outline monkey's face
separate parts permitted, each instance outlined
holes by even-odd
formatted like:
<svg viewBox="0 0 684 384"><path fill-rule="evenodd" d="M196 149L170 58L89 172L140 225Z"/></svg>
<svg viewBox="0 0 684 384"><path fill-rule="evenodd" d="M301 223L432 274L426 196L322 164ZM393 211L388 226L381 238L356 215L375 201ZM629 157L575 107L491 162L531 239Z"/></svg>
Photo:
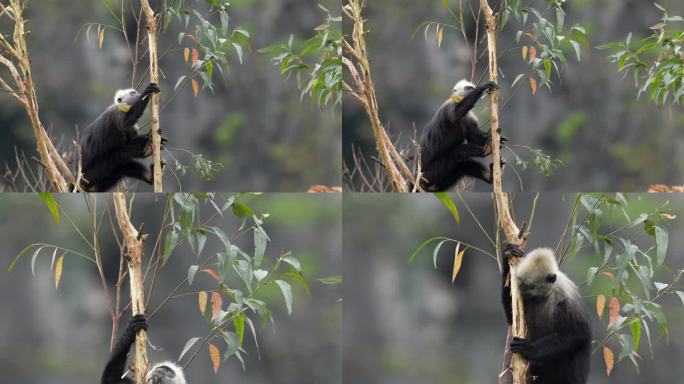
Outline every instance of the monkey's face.
<svg viewBox="0 0 684 384"><path fill-rule="evenodd" d="M463 79L458 82L454 87L452 91L452 96L456 96L463 97L467 95L473 90L475 89L475 85L467 80Z"/></svg>
<svg viewBox="0 0 684 384"><path fill-rule="evenodd" d="M518 285L520 292L523 296L530 297L541 298L547 296L552 290L558 276L554 273L550 273L545 275L522 277L518 277Z"/></svg>
<svg viewBox="0 0 684 384"><path fill-rule="evenodd" d="M118 104L122 104L133 105L138 98L140 94L134 89L125 89L117 91L114 98L114 102Z"/></svg>
<svg viewBox="0 0 684 384"><path fill-rule="evenodd" d="M173 369L165 365L160 365L153 368L147 375L146 380L146 384L171 384L176 383L177 374Z"/></svg>

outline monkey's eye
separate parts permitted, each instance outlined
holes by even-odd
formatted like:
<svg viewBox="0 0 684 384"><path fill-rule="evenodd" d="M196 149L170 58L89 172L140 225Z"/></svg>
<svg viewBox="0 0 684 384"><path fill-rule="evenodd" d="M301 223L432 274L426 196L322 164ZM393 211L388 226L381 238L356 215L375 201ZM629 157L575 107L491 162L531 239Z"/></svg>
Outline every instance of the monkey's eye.
<svg viewBox="0 0 684 384"><path fill-rule="evenodd" d="M471 86L467 86L463 88L465 89L463 90L470 91L474 90L474 87Z"/></svg>
<svg viewBox="0 0 684 384"><path fill-rule="evenodd" d="M547 275L546 279L545 279L547 283L553 283L555 282L557 278L556 274L550 274L548 275Z"/></svg>
<svg viewBox="0 0 684 384"><path fill-rule="evenodd" d="M121 103L119 102L122 102L122 98L118 98L117 101L117 102Z"/></svg>
<svg viewBox="0 0 684 384"><path fill-rule="evenodd" d="M134 95L135 93L135 91L131 91L130 94L130 95Z"/></svg>

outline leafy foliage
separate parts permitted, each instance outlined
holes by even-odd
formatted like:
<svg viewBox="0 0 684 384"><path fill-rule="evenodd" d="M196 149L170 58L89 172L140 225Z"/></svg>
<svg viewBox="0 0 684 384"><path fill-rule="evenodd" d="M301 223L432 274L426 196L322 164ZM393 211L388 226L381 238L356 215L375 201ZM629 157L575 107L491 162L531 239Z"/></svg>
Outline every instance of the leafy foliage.
<svg viewBox="0 0 684 384"><path fill-rule="evenodd" d="M650 350L652 345L651 328L655 324L661 334L668 334L668 321L660 303L666 295L675 295L684 299L684 291L678 290L679 282L684 275L684 270L676 271L668 282L663 281L670 270L666 263L668 240L667 221L675 219L669 210L667 203L655 210L644 210L639 203L639 198L629 199L620 193L613 197L602 195L581 195L576 204L578 217L582 217L578 223L572 226L567 252L568 258L574 258L581 250L588 249L588 255L595 264L588 269L586 282L596 294L597 314L606 325L607 333L594 348L594 353L604 347L611 351L603 355L612 357L611 343L617 345L620 349L616 362L628 356L638 371L638 360L645 354L638 352L644 334ZM609 314L604 316L605 302L609 302ZM612 369L613 362L606 358L607 368Z"/></svg>
<svg viewBox="0 0 684 384"><path fill-rule="evenodd" d="M225 0L208 0L204 1L210 6L210 11L206 16L193 7L185 6L190 1L182 0L167 0L164 9L163 30L165 31L174 19L183 25L186 31L178 34L178 45L184 46L183 53L185 61L190 65L192 72L188 75L181 76L177 79L175 88L179 87L185 80L190 79L194 94L197 95L200 89L197 77L202 81L201 89L208 88L213 91L213 79L214 69L218 69L223 77L224 71L230 69L229 55L236 55L239 62L243 62L245 49L251 50L250 39L250 33L240 26L231 27L231 20L227 11L230 3ZM193 20L193 32L188 31Z"/></svg>
<svg viewBox="0 0 684 384"><path fill-rule="evenodd" d="M257 52L273 56L272 60L280 69L280 74L287 79L294 75L298 88L301 92L300 99L307 95L321 108L326 107L331 103L333 109L342 104L342 45L341 16L333 16L329 10L320 5L319 6L327 15L324 23L315 28L316 34L299 45L292 34L286 44L276 44L262 49Z"/></svg>
<svg viewBox="0 0 684 384"><path fill-rule="evenodd" d="M632 73L635 86L639 89L637 98L643 93L648 93L648 100L660 106L664 106L669 101L674 104L680 104L684 95L684 34L682 30L684 18L680 16L670 16L665 8L655 3L656 7L662 11L663 15L658 23L650 27L653 32L648 36L642 39L632 49L632 33L628 34L625 41L613 42L599 46L598 49L607 49L614 53L608 57L616 64L618 72Z"/></svg>

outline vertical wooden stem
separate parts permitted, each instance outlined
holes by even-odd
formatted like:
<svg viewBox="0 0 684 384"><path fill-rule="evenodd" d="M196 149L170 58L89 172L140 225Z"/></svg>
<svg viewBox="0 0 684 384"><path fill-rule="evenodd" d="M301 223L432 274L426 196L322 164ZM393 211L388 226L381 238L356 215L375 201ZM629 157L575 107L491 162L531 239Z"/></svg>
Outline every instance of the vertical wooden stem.
<svg viewBox="0 0 684 384"><path fill-rule="evenodd" d="M159 127L160 123L159 116L159 96L156 92L151 95L151 128L153 144L154 184L154 192L159 193L163 192L162 187L161 145L161 137L159 133ZM142 8L146 18L147 34L149 47L150 65L150 81L159 84L157 36L157 16L154 11L150 6L148 0L141 0Z"/></svg>
<svg viewBox="0 0 684 384"><path fill-rule="evenodd" d="M491 118L491 128L493 175L493 187L499 223L504 233L507 242L520 245L523 241L519 235L519 230L510 214L509 198L508 194L503 192L499 126L499 89L489 93ZM496 82L498 77L497 51L496 44L496 18L493 11L486 0L479 0L485 16L487 37L490 81ZM526 326L524 320L524 310L516 279L510 279L512 302L512 311L513 317L512 332L513 336L525 338L526 334ZM526 384L527 364L518 354L513 354L511 360L511 367L514 384ZM513 258L509 261L512 271L519 260Z"/></svg>
<svg viewBox="0 0 684 384"><path fill-rule="evenodd" d="M144 288L142 274L141 260L143 251L143 244L146 236L142 235L131 223L127 209L126 194L119 192L113 194L114 205L118 222L123 235L123 242L125 249L125 256L127 261L131 295L132 309L133 315L141 314L145 314ZM135 343L135 356L133 362L133 367L134 383L139 384L145 384L145 375L149 368L146 352L147 339L145 331L140 331L137 335Z"/></svg>

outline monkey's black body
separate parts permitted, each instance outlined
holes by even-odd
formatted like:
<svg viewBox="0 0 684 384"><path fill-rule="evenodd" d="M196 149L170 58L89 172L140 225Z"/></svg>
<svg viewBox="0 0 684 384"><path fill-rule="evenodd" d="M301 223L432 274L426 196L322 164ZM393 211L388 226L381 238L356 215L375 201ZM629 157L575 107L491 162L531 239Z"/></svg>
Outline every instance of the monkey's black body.
<svg viewBox="0 0 684 384"><path fill-rule="evenodd" d="M101 384L134 384L130 378L122 378L126 369L126 364L130 348L134 341L139 330L147 330L148 326L144 315L135 315L130 321L126 329L112 351L111 355L102 373L101 380Z"/></svg>
<svg viewBox="0 0 684 384"><path fill-rule="evenodd" d="M89 192L103 192L112 188L124 177L129 177L144 181L149 184L153 184L153 173L151 167L146 166L135 160L151 156L151 134L140 135L137 131L135 125L145 111L152 93L158 93L159 89L156 84L150 84L136 99L127 111L120 110L121 104L114 104L109 107L92 123L84 130L81 141L81 159L83 176L81 184L81 190Z"/></svg>
<svg viewBox="0 0 684 384"><path fill-rule="evenodd" d="M477 119L469 113L484 93L499 88L495 83L490 82L471 90L459 103L449 100L444 103L424 128L421 140L421 167L424 179L421 184L422 189L426 191L444 191L449 189L465 176L473 177L491 184L491 164L489 169L475 159L485 157L490 154L489 145L490 136L480 131Z"/></svg>
<svg viewBox="0 0 684 384"><path fill-rule="evenodd" d="M510 345L511 352L520 354L529 364L527 384L587 384L590 365L591 329L588 315L583 305L566 297L558 300L553 304L556 308L549 308L548 297L526 297L523 293L523 304L527 334L527 339L514 337ZM508 324L512 325L512 301L509 284L508 288L505 283L510 270L508 260L509 256L523 257L524 253L516 245L508 245L504 252L502 280L502 300Z"/></svg>

